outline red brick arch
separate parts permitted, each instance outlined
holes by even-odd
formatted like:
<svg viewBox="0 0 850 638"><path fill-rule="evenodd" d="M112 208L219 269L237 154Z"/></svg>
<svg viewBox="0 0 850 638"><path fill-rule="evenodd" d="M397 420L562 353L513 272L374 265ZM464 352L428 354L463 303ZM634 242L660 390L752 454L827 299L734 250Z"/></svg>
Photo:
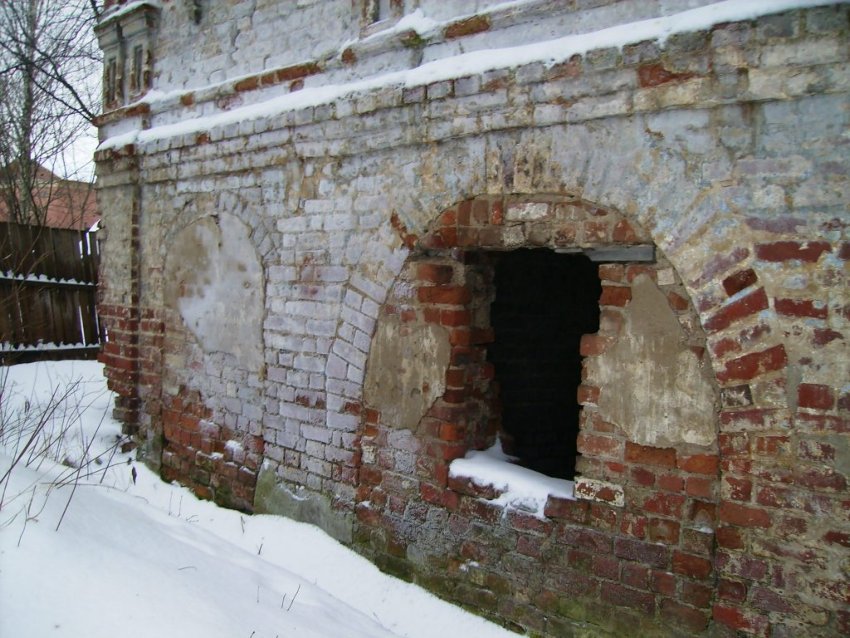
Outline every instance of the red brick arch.
<svg viewBox="0 0 850 638"><path fill-rule="evenodd" d="M603 421L596 410L600 393L620 391L584 383L577 390L584 407L578 444L581 457L576 501L549 497L544 519L489 503L499 490L449 476L449 464L472 449L483 449L495 441L498 423L491 384L495 371L485 355L494 334L480 308L488 302L482 251L503 251L518 248L595 251L654 245L648 233L619 213L570 196L556 195L482 197L464 200L442 212L421 237L412 236L395 218L395 228L412 252L380 314L410 324L437 324L448 332L452 353L445 375L445 392L423 416L415 432L397 430L366 402L360 441L364 450L359 477L356 536L380 565L403 574L440 579L455 592L468 580L459 566L466 560L474 561L486 579L497 579L505 589L531 597L538 612L552 613L561 594L601 599L641 618L636 623L674 622L696 633L708 626L715 577L713 553L718 496L719 456L717 446L650 447L629 441L617 425ZM651 278L665 295L671 311L688 330L692 349L709 365L700 321L674 268L658 251L654 262L599 263L601 331L583 337L580 351L585 358L600 355L615 343L623 325L623 311L631 299L631 284L639 275ZM438 517L437 511L477 528L491 529L493 538L510 538L505 548L496 551L486 539L470 540L449 525L443 532L450 559L435 554L415 568L400 559L422 549L415 517ZM558 584L546 595L535 583L534 569ZM533 572L506 569L518 559L535 559ZM472 599L454 596L473 605L478 594L468 593Z"/></svg>

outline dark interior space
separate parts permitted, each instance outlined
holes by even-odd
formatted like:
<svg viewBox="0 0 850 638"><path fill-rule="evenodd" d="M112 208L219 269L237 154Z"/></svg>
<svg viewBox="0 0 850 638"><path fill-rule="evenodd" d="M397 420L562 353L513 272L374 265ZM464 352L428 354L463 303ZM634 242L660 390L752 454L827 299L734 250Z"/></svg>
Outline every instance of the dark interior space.
<svg viewBox="0 0 850 638"><path fill-rule="evenodd" d="M523 249L497 254L495 262L495 299L491 306L491 324L495 332L495 340L488 349L488 359L495 367L501 413L503 446L506 452L519 457L521 465L553 477L574 479L580 407L576 397L581 380L580 342L582 334L598 332L601 288L596 265L583 255L563 255L544 249Z"/></svg>

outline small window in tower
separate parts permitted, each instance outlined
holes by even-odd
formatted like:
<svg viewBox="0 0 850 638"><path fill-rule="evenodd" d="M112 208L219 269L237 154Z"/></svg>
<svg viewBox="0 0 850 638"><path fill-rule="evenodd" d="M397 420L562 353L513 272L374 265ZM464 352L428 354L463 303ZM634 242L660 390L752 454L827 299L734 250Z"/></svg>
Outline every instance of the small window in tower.
<svg viewBox="0 0 850 638"><path fill-rule="evenodd" d="M141 91L143 87L144 50L142 45L137 45L133 51L133 63L130 81L130 87L131 93L137 93Z"/></svg>
<svg viewBox="0 0 850 638"><path fill-rule="evenodd" d="M107 105L113 104L117 98L117 60L114 58L110 58L107 62L105 66L104 91L105 95L105 101Z"/></svg>
<svg viewBox="0 0 850 638"><path fill-rule="evenodd" d="M518 458L521 465L552 477L574 479L581 408L577 400L577 390L582 380L582 361L580 343L582 335L597 332L599 327L601 285L596 264L582 254L565 255L544 249L522 249L496 254L494 283L495 298L490 308L490 320L496 337L487 350L487 358L494 366L498 389L498 402L501 407L501 438L504 451Z"/></svg>
<svg viewBox="0 0 850 638"><path fill-rule="evenodd" d="M366 10L365 12L367 24L372 24L384 21L395 16L393 11L394 7L392 0L366 0Z"/></svg>

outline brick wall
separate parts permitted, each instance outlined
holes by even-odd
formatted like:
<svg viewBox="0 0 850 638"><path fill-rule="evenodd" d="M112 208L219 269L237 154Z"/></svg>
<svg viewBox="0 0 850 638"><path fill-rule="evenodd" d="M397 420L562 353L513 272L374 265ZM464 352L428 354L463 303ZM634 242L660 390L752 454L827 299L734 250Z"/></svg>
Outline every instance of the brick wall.
<svg viewBox="0 0 850 638"><path fill-rule="evenodd" d="M793 11L588 53L553 65L538 61L463 77L393 81L314 103L304 90L505 42L567 24L623 23L646 16L648 3L569 3L549 17L531 2L525 14L487 12L474 19L449 14L417 45L392 32L340 46L334 54L253 65L257 33L243 15L243 49L229 52L240 75L209 87L216 54L204 52L204 77L189 77L178 61L189 52L177 14L161 23L153 87L184 92L104 115L101 134L120 140L133 125L145 129L130 146L108 144L98 155L98 188L104 211L102 312L111 338L102 355L120 414L138 434L148 461L207 496L239 508L283 512L321 525L392 571L515 627L555 636L586 627L603 634L831 636L847 633L847 457L848 194L847 5ZM500 426L499 371L487 357L496 334L491 322L494 253L523 248L588 252L637 245L655 247L652 262L599 262L599 331L583 336L576 499L549 498L543 517L494 504L498 489L449 476L452 460L496 442ZM241 221L262 266L262 369L208 348L188 328L166 293L170 255L180 255L180 231L201 219L227 215ZM417 391L397 410L369 385L380 349L375 335L391 335ZM273 96L265 111L238 118L240 108ZM191 118L193 128L168 129L165 125Z"/></svg>
<svg viewBox="0 0 850 638"><path fill-rule="evenodd" d="M446 392L431 406L412 433L404 430L368 405L362 437L363 455L356 541L383 568L416 579L482 613L517 620L526 628L559 636L575 623L588 620L603 630L621 634L632 628L670 627L685 634L708 628L715 576L713 564L718 492L718 458L716 445L661 447L634 444L624 434L627 425L603 421L596 407L601 393L641 392L640 388L596 387L585 363L585 383L561 390L576 393L583 406L576 500L549 497L543 519L523 510L495 505L499 489L450 475L450 462L472 449L484 449L495 441L500 415L493 383L510 384L487 359L485 351L500 339L487 320L487 309L493 299L492 254L480 251L535 246L579 246L590 250L646 241L646 234L615 213L579 200L552 196L541 201L482 199L465 201L445 212L418 245L429 255L416 258L394 286L379 322L393 315L406 324L434 322L446 328L452 348L445 374ZM600 330L581 339L582 354L592 359L615 347L625 324L622 313L631 300L631 283L640 275L661 283L672 313L693 324L696 316L663 256L651 264L600 264ZM704 352L704 340L698 330L684 346Z"/></svg>

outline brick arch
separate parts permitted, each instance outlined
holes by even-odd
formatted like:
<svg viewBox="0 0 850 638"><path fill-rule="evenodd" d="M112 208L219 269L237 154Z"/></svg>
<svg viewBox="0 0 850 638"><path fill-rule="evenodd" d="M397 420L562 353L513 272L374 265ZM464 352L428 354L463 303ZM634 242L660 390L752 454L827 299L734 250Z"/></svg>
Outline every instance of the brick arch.
<svg viewBox="0 0 850 638"><path fill-rule="evenodd" d="M184 253L187 247L180 245L181 234L206 221L215 220L215 226L219 228L219 217L226 216L244 232L243 239L254 253L248 256L239 251L240 259L254 259L259 269L259 353L255 353L249 365L234 354L217 351L206 352L198 334L188 328L181 317L163 296L157 322L151 322L151 335L141 331L142 339L159 343L162 353L158 359L149 363L143 359L142 382L150 378L151 386L145 389L148 431L156 434L151 443L163 477L183 483L200 496L237 509L251 511L256 480L263 456L264 444L261 430L263 397L258 391L255 397L226 391L226 386L236 387L235 382L259 388L264 377L264 346L262 319L265 315L265 294L270 246L266 245L264 255L255 238L265 237L268 231L249 222L246 212L238 206L222 205L220 197L215 205L202 206L194 203L184 209L163 234L160 271L166 279L164 289L170 285L169 260Z"/></svg>
<svg viewBox="0 0 850 638"><path fill-rule="evenodd" d="M495 441L496 423L490 410L492 367L484 357L493 329L480 321L472 272L479 266L476 253L528 247L592 251L639 246L653 247L652 239L641 226L614 210L563 194L509 195L466 199L442 211L422 235L415 238L395 220L400 238L411 251L384 303L379 321L391 320L402 326L434 325L445 331L451 348L442 395L425 411L415 427L394 427L378 409L366 402L362 404L356 535L362 549L386 569L405 572L397 557L426 551L415 518L425 512L443 512L491 529L494 539L508 535L524 557L538 558L560 532L571 537L563 546L586 557L589 571L604 570L592 547L612 554L607 568L641 571L646 579L655 569L660 587L670 587L668 605L696 630L708 623L710 598L683 601L673 585L661 583L663 567L681 574L689 590L708 591L712 580L713 536L697 530L716 524L718 460L716 439L705 445L647 445L630 442L615 423L606 422L598 413L600 393L608 390L586 383L577 390L584 410L578 444L583 457L576 501L549 497L544 519L489 504L499 491L449 475L450 462L472 449L483 449ZM674 268L659 250L653 263L612 263L600 265L602 325L599 332L582 338L581 351L586 358L599 356L616 343L623 329L623 313L631 299L632 284L641 277L652 281L681 325L691 330L692 350L708 365L699 319ZM484 573L500 573L509 551L499 558L450 530L443 532L449 555L479 562ZM602 595L631 597L627 607L654 608L655 594L624 588ZM534 577L528 573L513 583L500 586L526 588L535 596ZM465 579L457 573L442 577L446 589ZM571 591L581 579L563 581L564 591ZM407 572L432 579L427 566L420 572Z"/></svg>
<svg viewBox="0 0 850 638"><path fill-rule="evenodd" d="M694 321L706 334L705 344L721 394L717 453L678 455L630 445L628 453L635 464L645 463L650 471L634 475L640 489L658 492L643 500L652 513L625 512L612 518L610 506L600 502L550 502L548 507L557 528L569 521L596 527L572 532L577 542L600 547L639 579L596 591L607 602L620 607L641 608L698 633L704 628L714 603L714 621L729 626L762 626L765 618L739 612L747 603L718 597L717 581L739 592L760 591L771 560L750 560L747 554L763 532L776 529L787 535L808 527L801 517L775 509L796 506L777 484L798 478L817 505L829 502L822 493L844 488L843 477L829 468L814 467L819 443L806 442L800 454L808 454L800 471L773 469L793 454L795 435L788 432L798 423L819 433L840 432L846 427L847 393L820 380L794 379L794 368L805 368L805 353L791 352L784 336L789 330L806 334L813 350L839 347L842 342L840 313L846 318L846 303L834 294L827 308L815 299L783 298L775 293L778 267L806 274L825 267L836 278L849 253L840 239L807 241L797 233L801 220L767 221L746 211L754 196L748 185L704 187L688 175L687 164L667 148L658 153L669 165L648 162L640 179L618 183L612 178L584 179L594 165L609 176L621 149L616 123L610 123L608 153L589 153L578 135L567 141L567 128L546 129L552 141L540 152L542 169L532 175L528 192L573 193L577 199L593 200L603 209L623 212L628 223L643 230L669 261L695 311ZM391 290L393 276L421 240L442 227L437 221L470 193L485 192L497 200L512 192L517 178L504 175L488 184L491 165L505 165L505 148L536 132L505 136L490 153L485 143L468 152L484 159L477 163L451 142L421 164L435 175L452 175L452 181L427 188L396 174L402 208L387 208L388 224L397 236L385 262L384 276L360 280L354 287L375 313ZM379 508L358 510L361 529L381 531L357 533L370 539L369 553L384 567L411 576L411 567L402 565L407 545L403 529L389 531ZM435 487L425 480L424 507L456 512L470 496L463 489L484 497L471 486ZM352 402L344 416L348 427L364 418L363 433L373 430L378 417L363 408L360 381L350 383ZM359 462L359 446L346 469L351 480L362 483L356 498L361 501L373 487L383 479ZM712 522L716 533L712 542L677 517ZM617 497L605 484L590 485L589 496ZM474 520L495 519L502 515L482 506ZM394 445L419 449L407 435L395 435ZM650 157L651 143L638 142L642 149L629 156ZM825 235L836 229L836 221L819 225ZM362 326L369 332L375 328L373 315ZM358 355L361 367L368 356L368 347ZM426 469L444 471L445 461ZM838 533L829 536L833 545L841 543ZM529 549L540 539L530 538Z"/></svg>
<svg viewBox="0 0 850 638"><path fill-rule="evenodd" d="M591 201L601 209L620 211L624 226L614 232L628 233L628 226L644 229L645 236L661 250L679 276L707 332L709 350L719 386L734 388L727 393L730 409L758 408L758 399L735 402L732 395L750 396L749 381L788 376L789 355L783 344L783 312L799 317L821 315L788 299L777 314L774 301L762 282L762 273L784 263L817 262L821 254L837 253L841 246L825 246L793 238L793 227L783 229L744 215L740 210L753 205L754 194L745 186L730 188L697 178L704 167L686 159L680 149L659 143L657 137L650 135L641 117L628 120L606 120L604 127L582 124L546 127L448 142L423 151L415 171L387 165L386 214L404 249L410 249L433 228L438 217L475 193L487 193L496 200L520 192L545 193ZM755 392L765 398L765 408L793 410L798 392L792 387L786 392ZM377 281L372 301L380 303L400 262L395 256L387 273ZM708 140L704 156L725 155L719 140ZM816 348L837 337L825 329L812 336ZM740 415L725 414L724 418L734 422ZM747 226L746 236L740 232L742 222Z"/></svg>

